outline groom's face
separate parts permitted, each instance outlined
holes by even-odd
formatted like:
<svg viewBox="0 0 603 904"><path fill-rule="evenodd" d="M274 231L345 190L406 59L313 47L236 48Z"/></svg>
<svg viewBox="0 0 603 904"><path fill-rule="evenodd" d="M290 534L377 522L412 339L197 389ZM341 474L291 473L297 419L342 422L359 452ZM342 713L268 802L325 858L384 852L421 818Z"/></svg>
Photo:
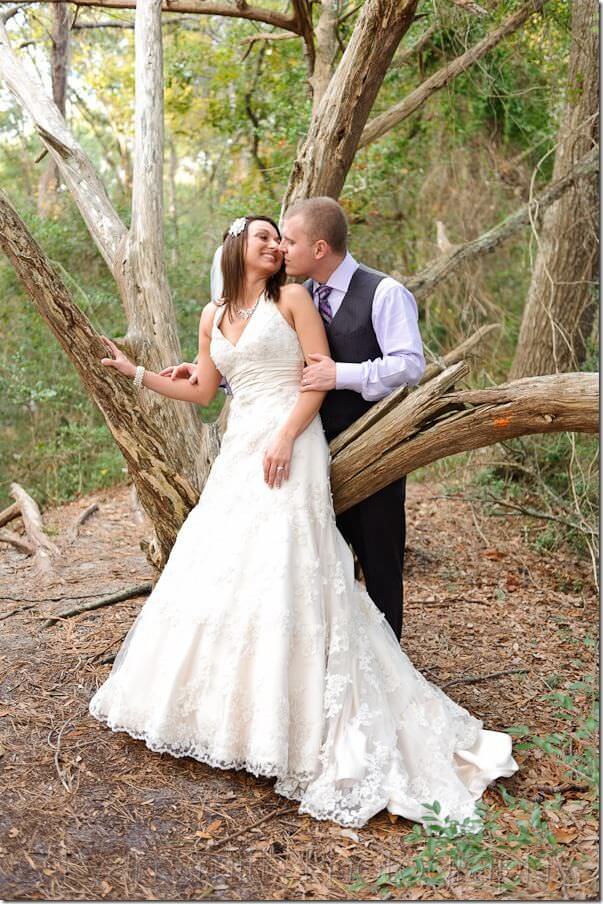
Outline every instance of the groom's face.
<svg viewBox="0 0 603 904"><path fill-rule="evenodd" d="M283 221L281 249L283 251L287 275L294 277L311 278L321 256L317 260L317 243L310 240L304 228L304 223L302 215L295 215Z"/></svg>

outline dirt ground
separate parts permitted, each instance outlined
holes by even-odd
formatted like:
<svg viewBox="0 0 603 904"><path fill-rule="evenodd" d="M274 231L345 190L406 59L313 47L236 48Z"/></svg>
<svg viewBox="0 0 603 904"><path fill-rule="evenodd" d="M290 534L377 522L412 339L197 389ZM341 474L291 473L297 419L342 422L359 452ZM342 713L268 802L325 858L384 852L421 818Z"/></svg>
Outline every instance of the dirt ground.
<svg viewBox="0 0 603 904"><path fill-rule="evenodd" d="M383 812L355 832L299 815L295 805L272 792L273 780L256 778L241 771L218 771L191 759L158 755L124 733L112 733L88 714L88 700L112 667L100 661L115 652L144 601L143 596L44 626L45 619L81 602L148 581L155 577L138 545L149 529L133 514L128 487L118 487L44 513L44 525L61 550L61 583L46 587L32 577L31 560L3 544L0 559L0 760L2 780L0 823L0 897L7 899L209 900L356 899L591 899L597 896L598 831L588 794L570 786L555 819L564 846L546 884L527 878L514 895L504 891L495 875L450 873L444 886L381 890L370 883L385 872L394 872L412 861L412 849L403 843L413 824ZM407 497L407 545L403 647L418 669L439 686L452 682L445 692L496 731L522 723L539 735L555 731L560 724L537 699L548 690L545 679L555 673L564 683L597 672L596 647L580 640L598 636L598 606L589 565L568 553L536 554L525 543L525 530L539 530L533 519L485 516L461 493L446 496L440 484L409 482ZM568 783L559 760L538 750L515 753L521 770L503 784L513 796L537 800L540 788ZM100 505L72 543L67 539L69 528L92 500ZM505 803L496 787L488 788L483 800L500 808ZM359 876L367 883L361 893L348 888Z"/></svg>

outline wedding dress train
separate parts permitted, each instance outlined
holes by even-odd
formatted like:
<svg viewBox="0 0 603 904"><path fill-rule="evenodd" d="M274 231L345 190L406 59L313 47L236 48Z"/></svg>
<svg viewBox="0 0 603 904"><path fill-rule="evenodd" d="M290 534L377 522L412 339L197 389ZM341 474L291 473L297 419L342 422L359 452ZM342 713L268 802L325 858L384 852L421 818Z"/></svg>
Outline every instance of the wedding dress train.
<svg viewBox="0 0 603 904"><path fill-rule="evenodd" d="M264 483L262 459L270 437L292 409L299 390L303 356L296 334L273 303L264 295L235 346L218 329L224 308L216 312L210 354L233 391L227 431L200 499L183 524L161 576L122 644L110 674L89 702L90 713L113 729L143 740L151 750L190 757L219 768L243 768L256 775L276 776L275 792L301 803L298 812L359 828L383 808L421 823L431 815L423 805L439 802L439 819L470 820L464 831L478 831L475 804L489 783L517 771L509 734L483 729L483 724L415 670L385 618L355 579L351 552L336 527L329 482L329 452L318 415L295 442L288 480L278 489Z"/></svg>

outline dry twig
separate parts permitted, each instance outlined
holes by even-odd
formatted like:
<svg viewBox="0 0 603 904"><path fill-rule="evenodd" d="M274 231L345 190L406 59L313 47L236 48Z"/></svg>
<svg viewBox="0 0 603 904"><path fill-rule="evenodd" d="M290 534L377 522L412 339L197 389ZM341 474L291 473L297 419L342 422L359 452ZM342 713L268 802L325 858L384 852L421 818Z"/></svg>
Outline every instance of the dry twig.
<svg viewBox="0 0 603 904"><path fill-rule="evenodd" d="M441 685L441 690L454 685L472 683L478 683L487 680L513 674L524 673L528 673L530 670L523 668L519 668L517 669L507 670L488 674L481 676L469 676L462 678L453 679Z"/></svg>
<svg viewBox="0 0 603 904"><path fill-rule="evenodd" d="M74 616L81 613L91 611L129 599L149 594L154 586L151 582L147 582L128 589L111 594L93 602L84 604L56 615L48 619L43 623L42 628L45 628L54 625L57 621Z"/></svg>

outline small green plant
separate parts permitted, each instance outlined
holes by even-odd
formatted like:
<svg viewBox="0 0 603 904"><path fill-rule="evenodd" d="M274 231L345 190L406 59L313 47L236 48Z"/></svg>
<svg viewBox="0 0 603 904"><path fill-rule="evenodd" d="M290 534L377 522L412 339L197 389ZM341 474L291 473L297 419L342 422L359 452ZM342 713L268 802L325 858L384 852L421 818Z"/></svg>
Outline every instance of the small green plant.
<svg viewBox="0 0 603 904"><path fill-rule="evenodd" d="M409 853L404 856L405 865L395 872L384 873L370 884L382 897L391 889L405 890L419 886L436 887L473 876L480 877L480 881L493 881L504 891L511 892L528 882L540 882L545 890L551 878L551 865L560 854L560 845L553 830L551 815L565 804L564 796L558 792L544 801L516 796L501 781L495 785L504 807L489 806L483 800L477 802L475 821L465 820L462 824L441 816L441 803L424 804L427 814L423 825L417 824L402 838ZM564 729L543 735L533 734L528 725L518 724L506 729L515 739L514 752L540 751L562 764L567 774L566 781L584 783L588 789L593 818L598 813L599 762L598 749L598 686L593 674L561 686L561 676L553 675L546 678L550 690L538 700L553 718L567 723ZM368 887L359 875L348 889L357 894Z"/></svg>

